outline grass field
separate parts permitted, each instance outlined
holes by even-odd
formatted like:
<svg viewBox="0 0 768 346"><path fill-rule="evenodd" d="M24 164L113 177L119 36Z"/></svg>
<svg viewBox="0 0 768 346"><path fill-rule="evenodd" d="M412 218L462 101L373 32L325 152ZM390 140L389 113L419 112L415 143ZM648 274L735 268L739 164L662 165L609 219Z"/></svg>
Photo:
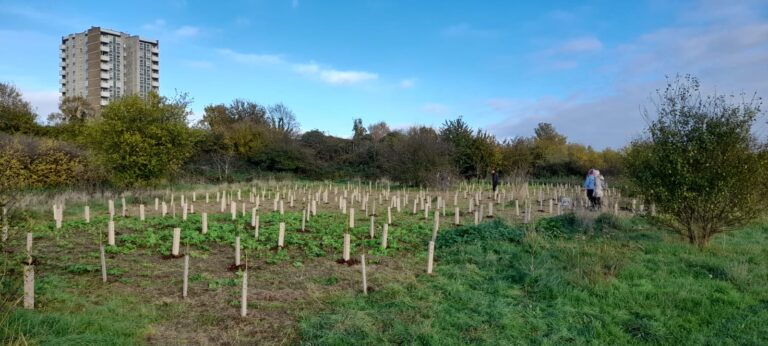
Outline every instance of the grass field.
<svg viewBox="0 0 768 346"><path fill-rule="evenodd" d="M197 206L199 211L210 210L208 235L199 234L200 213L190 214L187 221L150 213L144 223L133 217L116 217L117 246L107 248L108 283L101 283L98 248L109 218L104 205L92 204L94 216L89 224L82 221L80 205L68 206L62 228L55 229L49 217L32 213L36 264L36 311L20 309L24 235L16 233L2 248L0 276L3 309L0 313L0 341L5 344L73 345L129 344L425 344L430 345L473 344L768 344L768 225L758 224L718 237L703 251L680 241L677 236L643 216L621 216L581 212L537 218L533 225L521 225L508 207L499 206L498 217L476 226L452 227L450 210L443 219L436 244L435 275L426 275L427 244L432 234L432 221L409 211L396 214L389 230L389 247L381 250L379 237L386 210L378 209L375 238L369 238L369 218L360 212L351 231L353 259L367 253L369 294L362 295L359 264L339 264L347 217L325 205L300 233L301 208L288 208L284 216L263 205L258 240L248 226L249 211L233 222L228 213L213 213L218 203ZM190 297L181 298L182 259L169 257L172 227L182 227L182 251L190 255ZM239 317L242 271L233 267L233 243L238 234L248 263L248 317ZM286 248L276 249L278 222L286 222ZM469 215L461 223L471 224Z"/></svg>

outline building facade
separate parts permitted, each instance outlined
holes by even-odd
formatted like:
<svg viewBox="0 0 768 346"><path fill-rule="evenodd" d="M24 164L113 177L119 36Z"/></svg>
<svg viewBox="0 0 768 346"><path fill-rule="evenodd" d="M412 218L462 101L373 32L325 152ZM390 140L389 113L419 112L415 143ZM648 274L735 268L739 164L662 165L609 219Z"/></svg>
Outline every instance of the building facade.
<svg viewBox="0 0 768 346"><path fill-rule="evenodd" d="M62 37L60 62L61 86L60 91L62 97L75 96L83 97L97 110L106 105L111 101L126 95L137 94L144 97L151 92L159 92L159 41L149 40L123 33L98 27L93 27L86 31Z"/></svg>

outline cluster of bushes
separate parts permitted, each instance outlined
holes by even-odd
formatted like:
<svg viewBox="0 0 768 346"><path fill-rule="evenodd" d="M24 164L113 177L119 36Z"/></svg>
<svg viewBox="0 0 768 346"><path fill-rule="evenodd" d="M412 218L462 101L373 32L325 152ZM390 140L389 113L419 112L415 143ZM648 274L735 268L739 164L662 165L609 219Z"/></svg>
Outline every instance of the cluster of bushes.
<svg viewBox="0 0 768 346"><path fill-rule="evenodd" d="M105 177L97 177L98 171L92 168L84 152L71 144L48 138L33 137L22 135L9 135L0 133L0 206L5 206L12 203L15 191L23 187L27 189L37 189L78 186L85 182L102 179Z"/></svg>

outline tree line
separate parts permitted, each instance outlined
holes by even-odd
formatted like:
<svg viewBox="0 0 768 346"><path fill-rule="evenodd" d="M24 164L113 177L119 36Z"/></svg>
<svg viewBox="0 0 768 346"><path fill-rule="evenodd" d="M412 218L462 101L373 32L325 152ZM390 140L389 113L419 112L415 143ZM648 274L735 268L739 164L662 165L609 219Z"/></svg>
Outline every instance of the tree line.
<svg viewBox="0 0 768 346"><path fill-rule="evenodd" d="M446 121L438 128L417 126L393 131L384 121L365 125L362 119L354 119L350 138L331 136L318 129L301 132L294 112L283 103L267 106L248 100L236 99L229 103L208 105L199 121L190 124L189 95L180 94L170 98L152 94L144 99L134 96L127 96L112 102L97 113L83 97L67 97L60 102L59 111L49 115L47 125L38 124L31 106L11 84L0 84L2 103L1 141L26 148L25 154L12 154L31 162L47 153L31 150L30 143L47 143L49 150L62 149L57 153L71 158L79 168L71 170L79 184L120 188L144 187L175 181L229 182L246 179L258 172L284 173L313 179L384 178L410 185L429 185L446 184L464 179L483 179L494 169L510 178L581 175L592 167L600 167L609 175L621 174L622 153L609 149L598 151L580 144L571 143L550 124L540 123L533 136L500 140L486 131L473 129L460 117ZM59 178L50 180L38 179L31 187L53 187L71 181ZM69 175L56 171L56 177Z"/></svg>

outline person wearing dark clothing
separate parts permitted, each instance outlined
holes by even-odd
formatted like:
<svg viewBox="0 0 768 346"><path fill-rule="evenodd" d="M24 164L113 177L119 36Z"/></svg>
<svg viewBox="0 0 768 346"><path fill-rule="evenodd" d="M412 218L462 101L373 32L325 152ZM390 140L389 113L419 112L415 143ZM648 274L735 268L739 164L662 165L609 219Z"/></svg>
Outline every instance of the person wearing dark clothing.
<svg viewBox="0 0 768 346"><path fill-rule="evenodd" d="M498 173L494 170L492 170L492 188L494 193L495 193L499 184L499 178Z"/></svg>

